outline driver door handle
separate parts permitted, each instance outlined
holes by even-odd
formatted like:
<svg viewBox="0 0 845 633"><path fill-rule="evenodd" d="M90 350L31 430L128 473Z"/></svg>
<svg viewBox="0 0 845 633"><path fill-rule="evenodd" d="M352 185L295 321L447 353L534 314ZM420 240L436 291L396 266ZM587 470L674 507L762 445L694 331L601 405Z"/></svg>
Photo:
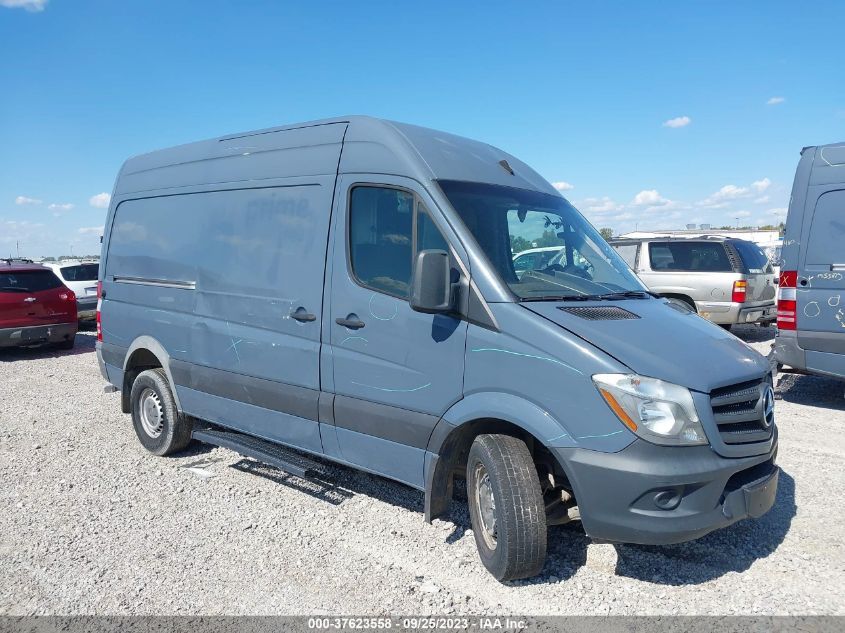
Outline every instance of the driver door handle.
<svg viewBox="0 0 845 633"><path fill-rule="evenodd" d="M351 329L356 330L365 327L365 323L359 319L358 319L357 315L351 314L344 318L336 318L335 322L339 325Z"/></svg>

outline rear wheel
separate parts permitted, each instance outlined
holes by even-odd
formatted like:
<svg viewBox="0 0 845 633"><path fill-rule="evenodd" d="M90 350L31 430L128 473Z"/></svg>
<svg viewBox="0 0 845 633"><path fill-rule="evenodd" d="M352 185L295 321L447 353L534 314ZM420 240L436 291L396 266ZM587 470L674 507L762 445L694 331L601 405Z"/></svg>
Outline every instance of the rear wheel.
<svg viewBox="0 0 845 633"><path fill-rule="evenodd" d="M141 444L150 452L157 455L166 455L182 450L190 443L192 427L191 418L180 414L176 406L166 374L163 369L158 368L144 371L137 376L132 385L130 396L130 409L135 430Z"/></svg>
<svg viewBox="0 0 845 633"><path fill-rule="evenodd" d="M498 580L505 581L534 576L542 570L546 558L547 534L545 511L539 479L532 457L525 443L514 437L503 435L480 435L475 439L470 450L467 466L467 496L474 536L481 560L490 573Z"/></svg>

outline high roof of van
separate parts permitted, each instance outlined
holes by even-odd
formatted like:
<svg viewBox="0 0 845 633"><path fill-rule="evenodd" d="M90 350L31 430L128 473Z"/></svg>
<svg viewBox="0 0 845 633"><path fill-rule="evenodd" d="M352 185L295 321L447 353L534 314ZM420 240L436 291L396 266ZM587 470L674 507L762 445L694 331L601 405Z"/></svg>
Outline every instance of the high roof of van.
<svg viewBox="0 0 845 633"><path fill-rule="evenodd" d="M536 190L558 195L556 190L529 166L513 156L489 144L422 127L365 116L346 116L228 135L160 150L130 158L123 164L115 189L115 198L131 193L226 182L346 173L386 174L404 176L423 182L433 179L444 179L483 182Z"/></svg>

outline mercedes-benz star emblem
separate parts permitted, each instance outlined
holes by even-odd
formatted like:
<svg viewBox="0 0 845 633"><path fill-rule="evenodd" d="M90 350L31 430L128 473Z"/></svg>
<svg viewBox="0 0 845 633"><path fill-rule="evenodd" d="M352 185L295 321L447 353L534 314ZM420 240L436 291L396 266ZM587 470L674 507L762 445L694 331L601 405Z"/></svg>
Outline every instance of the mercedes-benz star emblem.
<svg viewBox="0 0 845 633"><path fill-rule="evenodd" d="M763 397L763 417L762 421L765 428L770 428L774 422L774 412L775 400L773 388L768 385Z"/></svg>

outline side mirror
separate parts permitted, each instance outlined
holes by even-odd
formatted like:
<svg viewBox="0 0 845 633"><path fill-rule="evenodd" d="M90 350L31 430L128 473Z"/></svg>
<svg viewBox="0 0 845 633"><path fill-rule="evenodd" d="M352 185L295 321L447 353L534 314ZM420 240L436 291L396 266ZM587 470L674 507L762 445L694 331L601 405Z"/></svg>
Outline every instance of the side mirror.
<svg viewBox="0 0 845 633"><path fill-rule="evenodd" d="M451 294L451 279L449 255L445 250L423 250L418 254L413 271L410 304L413 310L424 313L441 313L450 311L452 307Z"/></svg>

